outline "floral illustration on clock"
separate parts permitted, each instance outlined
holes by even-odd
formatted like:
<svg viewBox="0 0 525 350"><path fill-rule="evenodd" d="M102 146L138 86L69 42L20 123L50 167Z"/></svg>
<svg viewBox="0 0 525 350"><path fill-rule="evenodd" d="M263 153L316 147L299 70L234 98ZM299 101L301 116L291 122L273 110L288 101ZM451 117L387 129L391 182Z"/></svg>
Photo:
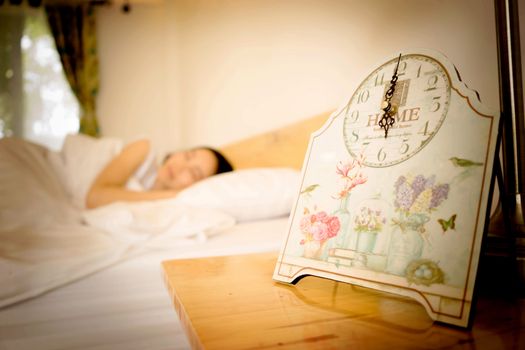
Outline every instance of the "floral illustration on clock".
<svg viewBox="0 0 525 350"><path fill-rule="evenodd" d="M345 107L340 112L337 116L344 115L343 136L345 145L349 153L356 158L359 154L366 159L365 165L372 167L388 167L407 160L425 147L439 130L447 114L450 102L451 90L450 78L448 72L439 62L428 56L417 54L408 54L391 60L382 65L371 73L356 90ZM388 138L380 123L385 110L382 106L389 89L395 90L389 100L388 109L393 122L389 127ZM395 79L389 80L395 74ZM391 84L393 80L395 89Z"/></svg>

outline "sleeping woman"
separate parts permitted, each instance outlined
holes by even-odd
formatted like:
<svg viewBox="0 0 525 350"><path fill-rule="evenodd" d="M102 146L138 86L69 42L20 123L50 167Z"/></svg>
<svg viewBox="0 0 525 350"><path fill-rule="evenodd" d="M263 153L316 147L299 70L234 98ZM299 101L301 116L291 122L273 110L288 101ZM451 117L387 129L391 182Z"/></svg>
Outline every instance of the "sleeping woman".
<svg viewBox="0 0 525 350"><path fill-rule="evenodd" d="M126 146L119 155L112 159L96 178L88 191L86 198L86 208L93 208L119 201L136 201L166 199L174 196L183 189L207 177L232 170L232 166L219 151L206 147L200 147L168 154L160 165L156 165L149 140L138 140Z"/></svg>

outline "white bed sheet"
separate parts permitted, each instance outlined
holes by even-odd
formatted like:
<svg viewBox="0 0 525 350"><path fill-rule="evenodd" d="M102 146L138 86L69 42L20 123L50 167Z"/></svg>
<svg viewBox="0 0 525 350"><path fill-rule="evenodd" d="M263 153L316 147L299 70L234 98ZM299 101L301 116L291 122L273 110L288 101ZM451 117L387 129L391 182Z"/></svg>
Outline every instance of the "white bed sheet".
<svg viewBox="0 0 525 350"><path fill-rule="evenodd" d="M0 310L0 350L51 349L188 349L189 345L162 279L161 270L161 260L266 252L279 250L287 228L288 217L268 220L240 223L221 234L210 238L206 241L184 246L167 246L162 249L152 250L38 297Z"/></svg>

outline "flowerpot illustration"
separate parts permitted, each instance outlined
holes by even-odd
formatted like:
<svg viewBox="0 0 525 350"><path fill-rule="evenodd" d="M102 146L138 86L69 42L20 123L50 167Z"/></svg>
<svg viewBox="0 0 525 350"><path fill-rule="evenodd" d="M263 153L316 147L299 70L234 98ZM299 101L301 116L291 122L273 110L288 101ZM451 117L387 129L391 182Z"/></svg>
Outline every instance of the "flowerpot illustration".
<svg viewBox="0 0 525 350"><path fill-rule="evenodd" d="M353 224L353 228L357 234L356 237L356 250L361 253L375 253L376 244L378 236L383 230L386 223L386 216L388 213L388 205L378 196L361 202L352 223Z"/></svg>
<svg viewBox="0 0 525 350"><path fill-rule="evenodd" d="M320 259L326 260L328 250L327 243L337 236L340 230L341 225L338 217L333 215L329 215L324 211L320 211L315 213L306 215L301 219L300 228L304 236L300 243L303 247L303 256L307 258Z"/></svg>
<svg viewBox="0 0 525 350"><path fill-rule="evenodd" d="M387 260L387 267L386 272L397 275L404 276L406 273L406 269L411 261L421 258L423 250L424 242L420 231L409 228L402 229L398 227L393 231L390 243L389 252Z"/></svg>
<svg viewBox="0 0 525 350"><path fill-rule="evenodd" d="M326 245L326 241L320 242L321 241L317 241L313 240L315 241L311 241L304 244L304 251L303 255L305 258L316 259L321 259L324 249Z"/></svg>
<svg viewBox="0 0 525 350"><path fill-rule="evenodd" d="M416 176L399 176L394 185L394 206L399 215L397 218L392 218L391 221L395 227L391 233L387 264L387 272L398 275L406 276L406 268L411 261L421 258L424 246L423 234L426 234L426 224L431 220L431 213L439 207L441 203L447 199L450 187L449 184L436 183L435 175L427 176L420 174Z"/></svg>
<svg viewBox="0 0 525 350"><path fill-rule="evenodd" d="M378 232L376 231L362 231L358 233L357 242L357 251L363 253L372 253L374 249L377 237Z"/></svg>

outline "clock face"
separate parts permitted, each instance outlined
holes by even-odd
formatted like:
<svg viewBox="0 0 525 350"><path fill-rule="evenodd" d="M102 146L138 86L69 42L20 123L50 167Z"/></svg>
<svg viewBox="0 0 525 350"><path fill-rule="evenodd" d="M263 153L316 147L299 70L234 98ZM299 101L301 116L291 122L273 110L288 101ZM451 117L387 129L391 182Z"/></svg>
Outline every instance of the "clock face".
<svg viewBox="0 0 525 350"><path fill-rule="evenodd" d="M378 124L383 114L381 106L398 62L397 57L387 62L372 72L360 85L351 98L349 102L341 111L339 115L344 114L344 123L343 134L346 147L349 153L354 157L363 157L366 165L373 167L387 167L403 162L424 148L438 131L446 116L449 107L451 86L449 74L439 62L425 55L412 54L402 56L399 62L398 77L391 103L397 107L397 112L393 115L395 122L389 130L386 139L384 130Z"/></svg>

